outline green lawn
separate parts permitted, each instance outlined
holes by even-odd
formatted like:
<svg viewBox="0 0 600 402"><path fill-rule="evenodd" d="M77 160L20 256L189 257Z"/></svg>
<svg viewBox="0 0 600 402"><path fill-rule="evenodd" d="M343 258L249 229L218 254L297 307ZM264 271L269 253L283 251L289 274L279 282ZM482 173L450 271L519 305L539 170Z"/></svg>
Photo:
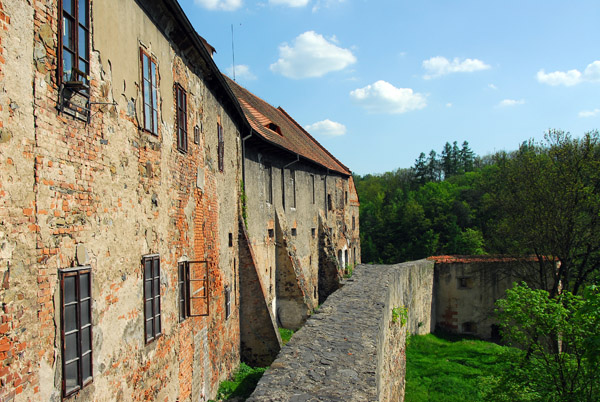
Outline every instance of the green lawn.
<svg viewBox="0 0 600 402"><path fill-rule="evenodd" d="M244 401L253 392L258 382L268 367L262 367L254 368L249 366L244 363L241 363L232 380L222 381L219 387L217 396L218 400L227 400L233 398L240 398Z"/></svg>
<svg viewBox="0 0 600 402"><path fill-rule="evenodd" d="M431 334L422 336L411 336L408 340L406 356L407 364L405 402L422 402L483 401L482 386L485 382L485 377L492 375L500 363L500 355L505 348L496 344L479 340L438 334Z"/></svg>

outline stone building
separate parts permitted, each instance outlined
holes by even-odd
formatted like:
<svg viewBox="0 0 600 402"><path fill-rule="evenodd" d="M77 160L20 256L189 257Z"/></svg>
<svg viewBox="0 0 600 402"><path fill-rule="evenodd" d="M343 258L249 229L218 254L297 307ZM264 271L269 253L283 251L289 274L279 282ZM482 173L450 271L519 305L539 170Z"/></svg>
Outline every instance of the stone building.
<svg viewBox="0 0 600 402"><path fill-rule="evenodd" d="M358 202L349 171L315 142L306 144L325 159L297 151L302 181L314 173L320 206L310 216L292 212L291 197L277 214L259 213L263 187L256 167L249 162L259 154L268 155L277 170L293 148L275 145L260 136L212 59L213 48L196 33L176 0L40 0L35 2L0 0L0 367L0 400L161 400L206 400L215 396L219 382L228 377L240 362L243 333L259 336L262 330L275 337L274 350L279 348L276 317L300 321L320 298L320 266L341 250L342 263L327 271L332 284L344 264L360 259L358 239ZM242 314L240 280L246 280L245 289L264 288L263 297L246 298L248 309L262 304L267 318L250 328L243 326L254 317ZM301 291L302 308L277 313L277 286L297 281L291 292L297 305ZM244 351L263 355L258 344L248 344ZM241 183L246 176L247 201L243 209ZM279 271L286 281L265 280ZM287 259L285 270L278 271L276 261ZM278 302L284 305L287 293L282 289ZM304 194L297 197L298 208L305 202ZM295 245L276 248L275 241ZM250 260L253 270L240 271ZM353 232L350 228L351 215L356 220ZM253 272L257 281L247 280Z"/></svg>
<svg viewBox="0 0 600 402"><path fill-rule="evenodd" d="M359 219L359 202L350 170L329 153L282 108L274 107L227 78L229 84L238 99L252 130L242 134L243 176L245 186L244 239L251 251L240 257L245 270L256 272L249 280L258 280L262 288L242 296L242 317L260 315L264 320L253 319L246 327L242 321L242 352L249 361L266 362L277 348L276 339L277 326L296 330L302 325L310 313L331 293L339 287L339 280L344 272L360 261ZM273 328L273 335L264 334L265 328ZM260 325L260 332L247 326ZM259 357L259 350L263 350L268 356ZM270 346L265 348L266 339L270 339ZM247 284L242 277L242 289ZM246 306L253 309L245 313ZM262 300L251 300L258 297Z"/></svg>

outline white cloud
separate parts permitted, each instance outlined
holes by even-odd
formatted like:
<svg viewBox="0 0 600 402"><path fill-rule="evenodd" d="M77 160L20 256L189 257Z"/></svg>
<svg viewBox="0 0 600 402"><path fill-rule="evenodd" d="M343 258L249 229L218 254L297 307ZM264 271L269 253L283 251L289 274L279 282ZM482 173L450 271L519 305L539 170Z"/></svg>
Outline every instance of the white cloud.
<svg viewBox="0 0 600 402"><path fill-rule="evenodd" d="M307 5L309 1L310 0L269 0L269 3L275 5L286 5L290 7L303 7Z"/></svg>
<svg viewBox="0 0 600 402"><path fill-rule="evenodd" d="M414 92L409 88L397 88L385 81L380 80L371 85L351 91L350 96L357 102L363 105L369 112L378 113L401 114L409 111L423 109L426 105L426 98L423 94Z"/></svg>
<svg viewBox="0 0 600 402"><path fill-rule="evenodd" d="M296 79L314 77L320 77L329 72L341 70L356 62L356 58L350 50L339 47L327 40L323 36L312 31L308 31L296 37L292 46L284 42L279 48L279 58L277 62L270 65L270 69L274 72L290 78Z"/></svg>
<svg viewBox="0 0 600 402"><path fill-rule="evenodd" d="M588 110L579 112L578 115L580 117L586 118L587 117L594 117L600 114L600 109L597 108L593 110Z"/></svg>
<svg viewBox="0 0 600 402"><path fill-rule="evenodd" d="M454 105L450 102L448 102L447 104L446 102L446 107L449 108L450 108Z"/></svg>
<svg viewBox="0 0 600 402"><path fill-rule="evenodd" d="M257 78L250 70L249 66L245 65L236 65L235 68L235 76L236 80L238 79L247 81L256 80ZM229 66L226 70L228 76L232 78L234 78L233 69L233 67Z"/></svg>
<svg viewBox="0 0 600 402"><path fill-rule="evenodd" d="M242 5L242 0L194 0L194 3L202 7L210 10L214 10L233 11L239 9Z"/></svg>
<svg viewBox="0 0 600 402"><path fill-rule="evenodd" d="M493 89L491 90L496 90L498 89L496 85L492 84L488 84L488 88Z"/></svg>
<svg viewBox="0 0 600 402"><path fill-rule="evenodd" d="M346 134L346 126L340 123L325 119L325 120L310 124L306 126L306 130L310 132L314 132L324 136L341 136Z"/></svg>
<svg viewBox="0 0 600 402"><path fill-rule="evenodd" d="M522 100L504 99L497 105L500 107L510 107L524 104L525 102L525 100L521 99Z"/></svg>
<svg viewBox="0 0 600 402"><path fill-rule="evenodd" d="M313 7L312 10L313 13L318 11L319 9L324 7L327 8L331 7L334 5L339 4L345 2L345 0L317 0L317 1Z"/></svg>
<svg viewBox="0 0 600 402"><path fill-rule="evenodd" d="M567 71L557 71L546 73L544 69L541 69L536 75L538 82L553 86L565 85L563 86L573 86L585 82L600 82L600 61L598 60L588 64L583 73L576 69L572 69Z"/></svg>
<svg viewBox="0 0 600 402"><path fill-rule="evenodd" d="M425 79L435 78L452 73L465 72L473 72L492 68L481 60L468 58L461 61L459 58L455 58L451 61L441 56L436 56L422 62L423 68L428 72L422 77Z"/></svg>

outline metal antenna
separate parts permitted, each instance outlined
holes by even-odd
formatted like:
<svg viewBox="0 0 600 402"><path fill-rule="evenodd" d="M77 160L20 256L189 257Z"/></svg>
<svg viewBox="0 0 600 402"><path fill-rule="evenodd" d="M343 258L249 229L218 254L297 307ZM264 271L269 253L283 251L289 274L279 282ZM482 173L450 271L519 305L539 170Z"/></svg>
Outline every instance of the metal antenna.
<svg viewBox="0 0 600 402"><path fill-rule="evenodd" d="M234 41L234 31L233 24L231 24L231 28L232 46L232 64L233 78L234 82L236 81L235 70L235 60Z"/></svg>

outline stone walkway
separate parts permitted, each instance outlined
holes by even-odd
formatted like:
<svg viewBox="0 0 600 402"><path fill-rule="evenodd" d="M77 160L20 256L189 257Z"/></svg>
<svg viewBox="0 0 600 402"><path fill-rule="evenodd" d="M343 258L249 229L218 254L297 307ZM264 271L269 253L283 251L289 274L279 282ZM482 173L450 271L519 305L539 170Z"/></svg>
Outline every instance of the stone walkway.
<svg viewBox="0 0 600 402"><path fill-rule="evenodd" d="M377 352L378 338L386 301L386 289L389 277L395 266L373 265L360 265L355 269L353 278L345 281L343 287L331 295L320 308L292 338L266 372L248 401L288 401L292 402L315 401L365 402L377 400Z"/></svg>

